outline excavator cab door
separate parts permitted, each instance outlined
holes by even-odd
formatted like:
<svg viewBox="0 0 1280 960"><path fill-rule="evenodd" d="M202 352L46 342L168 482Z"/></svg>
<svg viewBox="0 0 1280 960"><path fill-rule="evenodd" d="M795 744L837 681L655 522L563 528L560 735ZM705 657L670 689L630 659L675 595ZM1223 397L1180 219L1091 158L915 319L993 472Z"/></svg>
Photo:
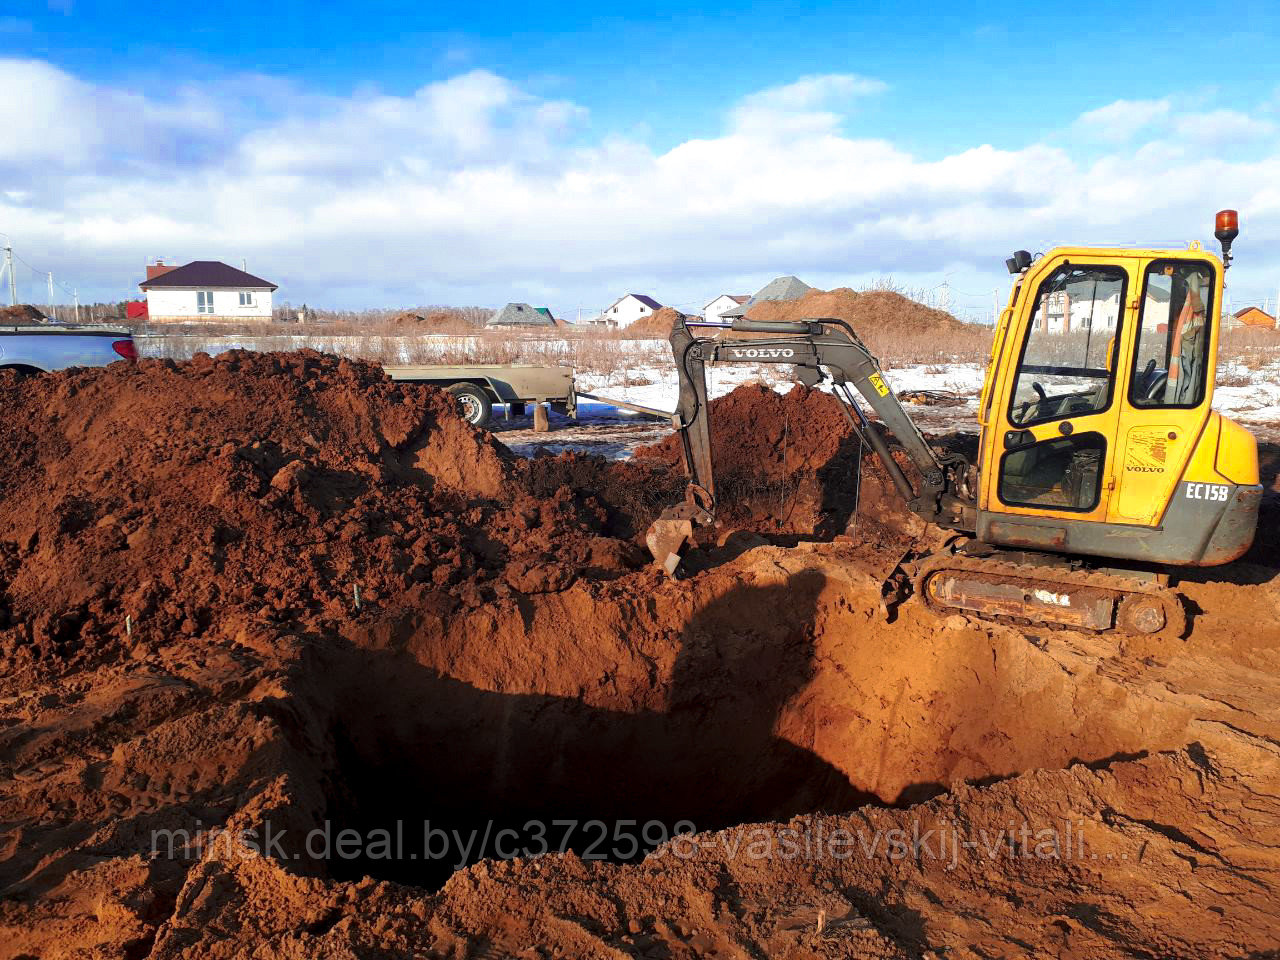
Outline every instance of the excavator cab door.
<svg viewBox="0 0 1280 960"><path fill-rule="evenodd" d="M1212 322L1220 296L1220 271L1208 259L1152 258L1142 263L1137 312L1129 338L1128 384L1122 399L1116 495L1111 504L1108 518L1111 522L1152 526L1161 520L1210 417L1216 355L1217 330Z"/></svg>
<svg viewBox="0 0 1280 960"><path fill-rule="evenodd" d="M1061 255L1036 271L1038 281L1028 290L1032 299L1022 307L1006 344L990 418L984 435L982 508L994 514L1104 521L1109 505L1119 410L1120 352L1128 317L1135 262L1128 258L1102 257L1085 262ZM994 540L1014 545L1062 549L1066 543L1033 531L1021 539L1018 523L1003 530L996 528Z"/></svg>

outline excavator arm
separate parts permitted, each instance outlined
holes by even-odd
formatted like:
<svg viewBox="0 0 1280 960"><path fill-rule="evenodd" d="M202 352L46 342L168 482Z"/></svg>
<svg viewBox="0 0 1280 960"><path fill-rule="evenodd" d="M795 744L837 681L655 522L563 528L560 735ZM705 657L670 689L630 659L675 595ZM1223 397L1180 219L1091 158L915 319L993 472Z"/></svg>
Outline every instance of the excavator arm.
<svg viewBox="0 0 1280 960"><path fill-rule="evenodd" d="M676 322L670 339L679 379L679 400L673 423L680 432L689 480L684 501L667 509L649 529L646 541L656 561L672 574L678 567L682 550L692 537L694 527L715 523L716 496L711 441L711 422L705 372L705 362L793 364L798 382L812 387L829 378L848 422L875 453L908 507L920 517L944 527L973 529L974 503L967 486L968 463L958 455L940 455L932 449L884 380L879 363L845 322L831 317L797 321L754 321L739 317L729 328L734 332L774 335L768 338L726 339L694 336L689 327L724 325ZM857 391L901 445L921 479L918 489L895 460L884 437L866 421L850 390Z"/></svg>

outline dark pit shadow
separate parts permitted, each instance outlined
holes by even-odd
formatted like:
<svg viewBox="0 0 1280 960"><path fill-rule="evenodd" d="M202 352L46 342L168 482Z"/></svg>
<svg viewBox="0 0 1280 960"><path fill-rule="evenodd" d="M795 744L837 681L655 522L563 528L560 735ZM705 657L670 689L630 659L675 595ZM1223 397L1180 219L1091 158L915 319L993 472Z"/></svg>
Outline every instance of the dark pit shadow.
<svg viewBox="0 0 1280 960"><path fill-rule="evenodd" d="M808 571L772 587L739 586L700 610L682 632L681 647L663 709L628 712L591 706L579 698L488 691L426 669L404 653L347 646L327 668L334 682L332 729L338 757L329 782L331 832L351 828L365 836L378 829L404 838L390 856L330 857L327 869L337 880L371 876L435 889L458 867L482 858L566 847L583 856L625 862L639 859L676 829L706 831L742 823L785 820L798 813L844 811L877 799L853 787L841 770L774 733L779 713L812 676L812 623L824 577ZM452 834L474 839L470 850ZM430 857L447 845L448 857Z"/></svg>

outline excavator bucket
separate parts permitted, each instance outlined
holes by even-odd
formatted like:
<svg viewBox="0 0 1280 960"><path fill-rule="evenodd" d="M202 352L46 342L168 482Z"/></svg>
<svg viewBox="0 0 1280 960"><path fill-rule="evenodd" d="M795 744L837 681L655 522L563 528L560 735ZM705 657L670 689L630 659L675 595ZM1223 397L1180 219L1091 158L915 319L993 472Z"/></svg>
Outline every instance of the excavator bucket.
<svg viewBox="0 0 1280 960"><path fill-rule="evenodd" d="M657 565L661 566L668 575L673 575L680 563L682 552L693 536L693 525L691 520L686 518L671 518L664 515L651 524L646 534L646 544Z"/></svg>

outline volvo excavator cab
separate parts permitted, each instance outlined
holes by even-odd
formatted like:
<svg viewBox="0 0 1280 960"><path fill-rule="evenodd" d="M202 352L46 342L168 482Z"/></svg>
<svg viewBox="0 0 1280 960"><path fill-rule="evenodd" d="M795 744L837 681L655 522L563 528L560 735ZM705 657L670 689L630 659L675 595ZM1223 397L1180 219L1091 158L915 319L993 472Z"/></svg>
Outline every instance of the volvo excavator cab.
<svg viewBox="0 0 1280 960"><path fill-rule="evenodd" d="M1238 229L1234 210L1221 212L1215 234L1224 247L1221 259L1194 243L1184 250L1057 248L1038 258L1020 250L1006 262L1017 279L994 332L992 353L977 410L982 432L976 471L962 456L933 449L894 394L877 361L844 320L822 317L789 322L735 318L728 331L767 336L767 340L695 335L690 328L721 325L680 320L672 328L671 343L680 381L680 398L673 421L682 438L689 479L684 502L669 507L648 530L647 541L657 563L674 574L696 527L714 525L717 501L710 437L711 415L705 373L706 362L786 364L809 387L828 381L852 428L866 441L912 512L941 528L958 532L945 550L915 557L908 565L917 596L933 608L1104 631L1178 634L1185 626L1185 607L1168 585L1167 567L1222 565L1242 555L1253 542L1261 497L1256 441L1246 430L1211 409L1225 275ZM895 460L880 427L896 440L914 469L911 477ZM853 393L881 420L879 427L868 421Z"/></svg>
<svg viewBox="0 0 1280 960"><path fill-rule="evenodd" d="M1210 565L1228 562L1245 552L1252 541L1260 496L1256 443L1248 432L1211 409L1223 287L1224 261L1195 245L1182 251L1058 248L1021 270L998 326L979 412L982 434L976 536L989 544L1175 565Z"/></svg>

